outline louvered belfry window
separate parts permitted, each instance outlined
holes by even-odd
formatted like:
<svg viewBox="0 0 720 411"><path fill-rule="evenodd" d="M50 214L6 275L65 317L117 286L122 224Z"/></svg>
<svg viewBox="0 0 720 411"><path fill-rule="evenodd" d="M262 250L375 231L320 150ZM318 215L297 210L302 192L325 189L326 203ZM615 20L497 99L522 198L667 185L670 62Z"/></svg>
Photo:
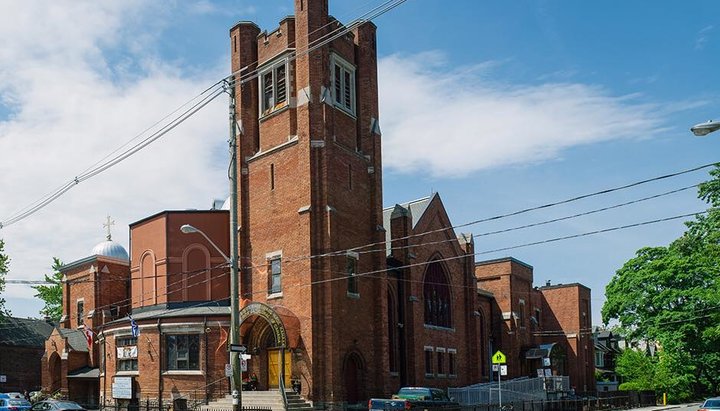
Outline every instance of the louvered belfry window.
<svg viewBox="0 0 720 411"><path fill-rule="evenodd" d="M332 84L333 99L335 106L354 116L356 115L356 106L355 67L338 56L333 54L331 58L333 63L331 64L333 86Z"/></svg>

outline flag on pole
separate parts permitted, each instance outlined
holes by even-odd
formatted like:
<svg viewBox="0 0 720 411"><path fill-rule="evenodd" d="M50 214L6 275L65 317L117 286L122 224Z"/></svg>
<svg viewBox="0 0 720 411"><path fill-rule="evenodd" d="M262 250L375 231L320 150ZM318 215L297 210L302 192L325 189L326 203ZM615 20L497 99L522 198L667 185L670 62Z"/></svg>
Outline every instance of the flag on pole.
<svg viewBox="0 0 720 411"><path fill-rule="evenodd" d="M139 327L134 319L130 316L128 316L130 320L131 329L132 337L138 337L139 335Z"/></svg>
<svg viewBox="0 0 720 411"><path fill-rule="evenodd" d="M93 344L93 341L94 333L90 328L86 326L83 331L85 335L86 340L88 345L88 348L91 348Z"/></svg>

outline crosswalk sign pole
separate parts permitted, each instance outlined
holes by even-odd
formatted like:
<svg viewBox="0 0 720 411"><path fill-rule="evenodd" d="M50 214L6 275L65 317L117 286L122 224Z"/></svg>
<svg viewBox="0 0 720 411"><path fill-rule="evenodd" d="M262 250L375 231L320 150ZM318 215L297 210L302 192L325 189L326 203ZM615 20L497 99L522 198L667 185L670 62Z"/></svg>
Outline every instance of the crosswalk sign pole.
<svg viewBox="0 0 720 411"><path fill-rule="evenodd" d="M502 401L501 382L501 372L499 368L498 371L498 391L499 403L499 407L502 411Z"/></svg>

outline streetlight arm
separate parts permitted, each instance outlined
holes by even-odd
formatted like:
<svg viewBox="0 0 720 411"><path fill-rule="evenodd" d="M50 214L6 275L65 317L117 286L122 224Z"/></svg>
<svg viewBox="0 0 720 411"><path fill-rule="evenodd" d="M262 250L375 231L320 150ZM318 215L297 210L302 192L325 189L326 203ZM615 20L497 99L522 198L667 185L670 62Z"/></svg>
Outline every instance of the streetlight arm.
<svg viewBox="0 0 720 411"><path fill-rule="evenodd" d="M181 231L184 233L197 233L204 237L221 255L228 263L232 264L232 260L201 230L193 226L186 224L181 227Z"/></svg>

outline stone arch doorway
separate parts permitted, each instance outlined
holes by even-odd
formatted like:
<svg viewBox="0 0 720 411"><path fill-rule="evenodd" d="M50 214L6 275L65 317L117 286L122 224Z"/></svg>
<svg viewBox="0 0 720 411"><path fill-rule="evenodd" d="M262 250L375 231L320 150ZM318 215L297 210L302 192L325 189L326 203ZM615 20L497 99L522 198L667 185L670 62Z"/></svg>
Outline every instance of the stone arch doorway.
<svg viewBox="0 0 720 411"><path fill-rule="evenodd" d="M60 357L57 352L53 352L50 356L48 363L48 367L50 378L50 392L53 393L61 389L62 387L62 370L61 361Z"/></svg>
<svg viewBox="0 0 720 411"><path fill-rule="evenodd" d="M253 302L241 309L239 317L241 335L251 357L248 363L248 370L244 378L250 378L255 375L258 381L258 389L274 389L279 387L281 379L287 389L290 385L292 362L292 356L288 346L288 336L282 319L272 307L260 302Z"/></svg>
<svg viewBox="0 0 720 411"><path fill-rule="evenodd" d="M343 365L343 379L346 397L345 399L348 404L356 404L365 400L365 386L364 363L359 353L355 352L351 352L346 355Z"/></svg>

